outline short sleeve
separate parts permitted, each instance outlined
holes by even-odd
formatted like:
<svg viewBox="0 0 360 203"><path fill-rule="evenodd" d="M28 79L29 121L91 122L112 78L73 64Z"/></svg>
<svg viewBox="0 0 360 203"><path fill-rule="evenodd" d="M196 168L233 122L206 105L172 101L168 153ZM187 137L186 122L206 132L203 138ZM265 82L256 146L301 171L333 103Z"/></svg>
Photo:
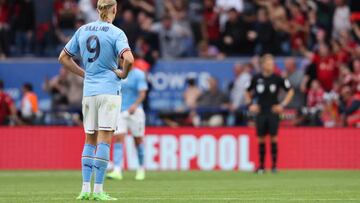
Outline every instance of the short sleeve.
<svg viewBox="0 0 360 203"><path fill-rule="evenodd" d="M249 82L248 80L245 86L246 90L248 91L252 91L254 89L256 81L256 79L254 76Z"/></svg>
<svg viewBox="0 0 360 203"><path fill-rule="evenodd" d="M129 43L128 45L128 40L124 32L120 32L117 36L115 43L115 46L116 52L118 56L122 56L122 54L126 51L130 50Z"/></svg>
<svg viewBox="0 0 360 203"><path fill-rule="evenodd" d="M82 28L79 28L75 33L71 39L66 45L64 49L64 50L69 56L74 57L79 51L79 38L78 40L80 29Z"/></svg>
<svg viewBox="0 0 360 203"><path fill-rule="evenodd" d="M138 77L137 90L140 91L148 90L148 86L146 78L145 73L141 72Z"/></svg>
<svg viewBox="0 0 360 203"><path fill-rule="evenodd" d="M290 81L287 79L280 78L280 85L284 90L289 91L292 87Z"/></svg>

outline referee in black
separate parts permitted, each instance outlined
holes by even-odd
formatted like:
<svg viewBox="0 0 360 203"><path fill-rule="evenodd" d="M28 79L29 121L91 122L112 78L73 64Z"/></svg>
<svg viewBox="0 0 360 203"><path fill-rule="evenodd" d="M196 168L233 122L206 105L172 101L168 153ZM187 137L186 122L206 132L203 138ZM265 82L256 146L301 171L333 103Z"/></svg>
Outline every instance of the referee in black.
<svg viewBox="0 0 360 203"><path fill-rule="evenodd" d="M294 95L294 91L291 86L289 81L280 77L274 73L274 69L275 63L272 55L266 53L261 59L261 73L254 76L249 84L248 84L245 96L250 112L256 115L256 132L258 137L259 151L259 165L256 171L259 175L264 173L265 147L265 136L269 134L271 138L272 172L276 172L277 170L276 166L278 149L277 142L277 137L280 119L279 116L283 111L284 107L288 105ZM283 88L287 93L283 101L279 102L278 97L280 88Z"/></svg>

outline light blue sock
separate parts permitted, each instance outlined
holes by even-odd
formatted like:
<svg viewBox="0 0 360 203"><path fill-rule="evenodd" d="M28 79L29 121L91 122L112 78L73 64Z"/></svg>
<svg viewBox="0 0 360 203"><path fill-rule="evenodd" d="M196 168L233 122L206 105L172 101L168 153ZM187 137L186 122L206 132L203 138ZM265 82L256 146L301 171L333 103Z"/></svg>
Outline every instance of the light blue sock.
<svg viewBox="0 0 360 203"><path fill-rule="evenodd" d="M113 147L114 147L113 150L113 155L114 167L122 168L120 167L122 167L123 151L123 144L121 143L115 143Z"/></svg>
<svg viewBox="0 0 360 203"><path fill-rule="evenodd" d="M142 167L144 166L144 144L140 144L136 146L138 159L139 163L139 166Z"/></svg>
<svg viewBox="0 0 360 203"><path fill-rule="evenodd" d="M97 148L94 160L94 164L95 180L95 184L103 184L108 163L110 155L110 148L109 144L103 143L99 143L97 146Z"/></svg>
<svg viewBox="0 0 360 203"><path fill-rule="evenodd" d="M82 174L83 182L86 183L90 183L91 181L92 174L93 168L93 159L95 155L95 151L96 147L94 145L86 144L85 144L83 148L82 157Z"/></svg>

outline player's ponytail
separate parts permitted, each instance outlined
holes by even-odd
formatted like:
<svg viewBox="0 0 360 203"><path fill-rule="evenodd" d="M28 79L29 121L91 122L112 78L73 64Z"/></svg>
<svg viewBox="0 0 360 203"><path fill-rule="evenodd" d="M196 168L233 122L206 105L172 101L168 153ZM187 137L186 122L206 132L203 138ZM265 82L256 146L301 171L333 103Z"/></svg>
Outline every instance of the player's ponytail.
<svg viewBox="0 0 360 203"><path fill-rule="evenodd" d="M117 3L116 0L98 0L97 6L98 12L99 10L100 19L105 21L106 20L107 20L109 12L109 9Z"/></svg>

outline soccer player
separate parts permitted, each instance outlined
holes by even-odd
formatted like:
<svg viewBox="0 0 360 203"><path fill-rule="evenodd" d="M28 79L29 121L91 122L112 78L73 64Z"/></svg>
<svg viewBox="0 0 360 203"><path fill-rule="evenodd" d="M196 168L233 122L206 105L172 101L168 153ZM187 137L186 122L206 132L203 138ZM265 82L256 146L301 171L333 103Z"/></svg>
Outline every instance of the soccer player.
<svg viewBox="0 0 360 203"><path fill-rule="evenodd" d="M291 87L290 82L286 79L284 79L274 73L274 68L275 64L272 55L266 54L261 59L262 72L254 76L250 83L249 82L245 96L250 112L257 114L256 117L256 128L259 146L259 166L256 171L259 175L264 173L265 147L265 137L268 133L271 137L272 172L277 172L277 156L278 150L277 141L277 137L279 125L279 116L283 111L283 110L290 102L294 94L294 91ZM278 95L281 88L288 92L282 102L278 102ZM251 96L254 91L254 97Z"/></svg>
<svg viewBox="0 0 360 203"><path fill-rule="evenodd" d="M84 129L86 137L82 155L82 171L83 183L81 192L77 199L82 200L116 200L103 191L103 184L110 154L110 146L113 133L116 128L116 124L121 108L121 80L126 78L132 66L134 60L128 44L127 38L124 32L112 24L117 11L117 4L116 0L98 0L97 5L97 9L99 13L99 20L85 25L79 28L60 54L59 59L66 69L84 78L83 103ZM76 53L80 53L85 68L84 70L76 64L72 58ZM95 175L93 195L90 196L91 189L90 184L93 171ZM122 67L122 70L118 69L118 65Z"/></svg>
<svg viewBox="0 0 360 203"><path fill-rule="evenodd" d="M122 172L123 148L124 138L129 129L134 138L137 154L139 165L136 175L135 180L145 180L144 159L144 151L143 138L145 131L145 115L144 111L142 107L142 103L146 96L146 92L148 88L145 74L141 69L134 68L129 74L127 79L122 81L123 101L122 106L122 110L115 135L115 141L113 149L113 154L114 170L106 176L111 179L122 180Z"/></svg>

